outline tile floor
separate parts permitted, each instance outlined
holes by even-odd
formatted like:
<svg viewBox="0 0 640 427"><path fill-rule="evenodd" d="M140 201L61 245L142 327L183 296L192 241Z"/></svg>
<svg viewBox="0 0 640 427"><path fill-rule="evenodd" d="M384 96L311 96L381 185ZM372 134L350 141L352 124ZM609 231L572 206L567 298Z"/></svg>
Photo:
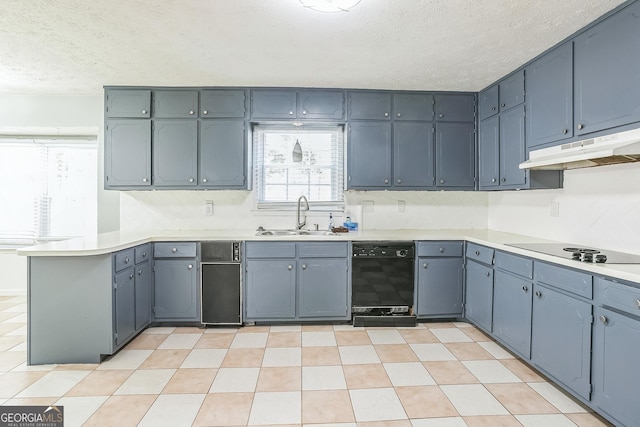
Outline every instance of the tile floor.
<svg viewBox="0 0 640 427"><path fill-rule="evenodd" d="M308 425L416 427L500 426L551 427L573 426L592 427L608 425L548 382L474 327L465 323L426 323L414 328L355 328L349 325L259 326L238 329L148 328L117 354L98 365L62 365L26 366L26 297L0 296L0 405L65 405L65 426L213 426Z"/></svg>

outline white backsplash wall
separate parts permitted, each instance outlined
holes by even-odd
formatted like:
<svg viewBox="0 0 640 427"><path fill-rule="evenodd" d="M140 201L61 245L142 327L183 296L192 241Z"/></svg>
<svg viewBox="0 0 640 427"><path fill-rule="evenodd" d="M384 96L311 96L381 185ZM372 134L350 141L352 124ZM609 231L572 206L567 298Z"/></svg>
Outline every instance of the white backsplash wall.
<svg viewBox="0 0 640 427"><path fill-rule="evenodd" d="M122 230L178 230L223 229L252 230L260 226L267 228L293 228L295 224L295 211L282 212L256 211L254 193L249 191L131 191L120 193L120 222ZM477 192L361 192L345 191L346 205L345 212L349 213L354 221L360 222L361 229L482 229L487 227L487 194ZM316 222L323 230L328 227L329 211L320 211L313 208L307 215L307 224L310 229ZM208 199L213 201L214 212L213 216L205 216L205 203ZM334 212L336 226L343 223L343 212ZM404 202L404 212L399 212L398 200ZM369 208L371 201L374 209Z"/></svg>
<svg viewBox="0 0 640 427"><path fill-rule="evenodd" d="M490 229L528 235L548 239L640 254L640 163L634 163L564 171L564 189L550 190L495 192L489 194L489 220L488 225Z"/></svg>

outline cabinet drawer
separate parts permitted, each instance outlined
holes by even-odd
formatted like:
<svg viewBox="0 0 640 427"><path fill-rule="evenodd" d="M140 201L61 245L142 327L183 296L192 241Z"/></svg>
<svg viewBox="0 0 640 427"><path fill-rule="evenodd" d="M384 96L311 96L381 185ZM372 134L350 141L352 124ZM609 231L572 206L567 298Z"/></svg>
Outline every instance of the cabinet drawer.
<svg viewBox="0 0 640 427"><path fill-rule="evenodd" d="M115 263L114 267L116 273L134 264L134 249L128 249L115 253Z"/></svg>
<svg viewBox="0 0 640 427"><path fill-rule="evenodd" d="M533 260L503 252L497 251L495 253L495 267L529 279L533 279Z"/></svg>
<svg viewBox="0 0 640 427"><path fill-rule="evenodd" d="M430 256L461 257L463 254L463 243L458 241L450 242L452 241L438 241L436 242L418 242L417 247L417 256Z"/></svg>
<svg viewBox="0 0 640 427"><path fill-rule="evenodd" d="M348 256L348 244L340 242L315 242L311 243L302 243L298 244L299 254L300 257L319 257L344 258Z"/></svg>
<svg viewBox="0 0 640 427"><path fill-rule="evenodd" d="M192 258L196 257L196 243L192 242L169 242L165 243L156 243L154 246L154 258Z"/></svg>
<svg viewBox="0 0 640 427"><path fill-rule="evenodd" d="M296 250L295 243L291 242L247 242L245 247L247 258L293 258L296 254Z"/></svg>
<svg viewBox="0 0 640 427"><path fill-rule="evenodd" d="M467 243L466 254L467 259L473 259L486 264L492 264L494 255L494 249L478 245L471 243Z"/></svg>
<svg viewBox="0 0 640 427"><path fill-rule="evenodd" d="M593 278L591 275L576 271L566 268L538 262L536 262L534 267L535 281L554 286L560 289L591 299L593 295Z"/></svg>
<svg viewBox="0 0 640 427"><path fill-rule="evenodd" d="M150 259L151 255L151 245L149 244L143 244L145 245L136 246L138 247L134 248L135 252L135 263L137 264L147 260Z"/></svg>
<svg viewBox="0 0 640 427"><path fill-rule="evenodd" d="M599 278L595 278L596 299L600 305L614 308L633 315L640 317L640 288L635 287Z"/></svg>

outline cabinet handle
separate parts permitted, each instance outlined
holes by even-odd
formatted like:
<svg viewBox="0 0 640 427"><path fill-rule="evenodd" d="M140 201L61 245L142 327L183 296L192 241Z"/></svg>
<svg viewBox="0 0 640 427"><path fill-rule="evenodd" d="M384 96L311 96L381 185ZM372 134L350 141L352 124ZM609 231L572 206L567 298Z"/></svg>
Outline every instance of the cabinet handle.
<svg viewBox="0 0 640 427"><path fill-rule="evenodd" d="M568 129L562 129L562 134L567 134L568 133Z"/></svg>
<svg viewBox="0 0 640 427"><path fill-rule="evenodd" d="M503 177L501 180L503 181L501 182L506 182L506 178Z"/></svg>
<svg viewBox="0 0 640 427"><path fill-rule="evenodd" d="M439 114L438 115L439 118L443 118L444 116L445 115L441 113Z"/></svg>
<svg viewBox="0 0 640 427"><path fill-rule="evenodd" d="M189 115L194 115L195 111L194 113L194 110L189 110Z"/></svg>
<svg viewBox="0 0 640 427"><path fill-rule="evenodd" d="M389 113L387 112L385 112L384 115L384 117L389 117Z"/></svg>
<svg viewBox="0 0 640 427"><path fill-rule="evenodd" d="M584 128L584 125L582 124L578 124L577 126L577 130L578 129L580 130Z"/></svg>
<svg viewBox="0 0 640 427"><path fill-rule="evenodd" d="M478 250L476 250L475 253L476 256L479 256L480 255L480 251Z"/></svg>
<svg viewBox="0 0 640 427"><path fill-rule="evenodd" d="M147 178L143 178L142 181L146 183L147 181L148 183L148 179Z"/></svg>
<svg viewBox="0 0 640 427"><path fill-rule="evenodd" d="M503 108L506 107L506 103L503 103L499 105Z"/></svg>
<svg viewBox="0 0 640 427"><path fill-rule="evenodd" d="M139 277L142 273L142 270L139 270L138 273Z"/></svg>
<svg viewBox="0 0 640 427"><path fill-rule="evenodd" d="M189 263L188 268L190 271L193 267L193 265L191 264L190 265Z"/></svg>
<svg viewBox="0 0 640 427"><path fill-rule="evenodd" d="M526 294L528 292L528 288L527 286L523 286L522 289Z"/></svg>
<svg viewBox="0 0 640 427"><path fill-rule="evenodd" d="M208 114L208 110L203 110L203 115L207 115Z"/></svg>
<svg viewBox="0 0 640 427"><path fill-rule="evenodd" d="M640 299L636 299L634 302L636 306L636 307L640 309Z"/></svg>
<svg viewBox="0 0 640 427"><path fill-rule="evenodd" d="M305 264L303 264L302 267L303 270L306 270L307 269L307 265Z"/></svg>
<svg viewBox="0 0 640 427"><path fill-rule="evenodd" d="M304 109L302 112L303 115L306 115L307 113L306 109L305 111Z"/></svg>
<svg viewBox="0 0 640 427"><path fill-rule="evenodd" d="M398 184L401 184L402 182L401 178L400 180L399 178L397 181Z"/></svg>
<svg viewBox="0 0 640 427"><path fill-rule="evenodd" d="M496 107L492 107L491 109L492 111L496 111L498 109Z"/></svg>
<svg viewBox="0 0 640 427"><path fill-rule="evenodd" d="M606 316L602 315L601 316L600 314L599 319L603 324L607 324L608 320Z"/></svg>
<svg viewBox="0 0 640 427"><path fill-rule="evenodd" d="M490 272L487 272L485 273L487 277L490 277L491 273L490 275Z"/></svg>
<svg viewBox="0 0 640 427"><path fill-rule="evenodd" d="M423 263L423 268L426 269L427 269L428 265L427 263Z"/></svg>
<svg viewBox="0 0 640 427"><path fill-rule="evenodd" d="M293 267L290 263L288 266L288 270L292 270L293 268Z"/></svg>
<svg viewBox="0 0 640 427"><path fill-rule="evenodd" d="M401 117L401 113L397 113L397 117Z"/></svg>
<svg viewBox="0 0 640 427"><path fill-rule="evenodd" d="M444 184L445 182L445 180L441 179L439 181L440 184Z"/></svg>
<svg viewBox="0 0 640 427"><path fill-rule="evenodd" d="M494 178L490 181L493 183L494 183L498 180L495 178Z"/></svg>
<svg viewBox="0 0 640 427"><path fill-rule="evenodd" d="M440 253L444 253L444 248L442 247L440 247L439 250Z"/></svg>
<svg viewBox="0 0 640 427"><path fill-rule="evenodd" d="M143 252L142 255L143 258L146 258L147 257L147 253L145 252Z"/></svg>
<svg viewBox="0 0 640 427"><path fill-rule="evenodd" d="M149 112L145 109L144 109L140 112L143 114L147 114Z"/></svg>
<svg viewBox="0 0 640 427"><path fill-rule="evenodd" d="M129 276L129 279L133 279L134 275L132 272Z"/></svg>
<svg viewBox="0 0 640 427"><path fill-rule="evenodd" d="M207 178L203 178L202 182L205 183L209 182L208 181Z"/></svg>
<svg viewBox="0 0 640 427"><path fill-rule="evenodd" d="M389 183L389 179L385 178L384 181L385 184L388 184Z"/></svg>
<svg viewBox="0 0 640 427"><path fill-rule="evenodd" d="M538 298L541 298L542 297L542 293L540 291L536 291L535 294Z"/></svg>
<svg viewBox="0 0 640 427"><path fill-rule="evenodd" d="M130 260L128 257L126 258L125 259L124 261L126 265L127 264L131 261Z"/></svg>
<svg viewBox="0 0 640 427"><path fill-rule="evenodd" d="M177 248L173 247L172 249L172 253L176 253L177 252Z"/></svg>
<svg viewBox="0 0 640 427"><path fill-rule="evenodd" d="M289 111L288 115L289 113L289 115L293 115L293 111Z"/></svg>
<svg viewBox="0 0 640 427"><path fill-rule="evenodd" d="M189 178L189 182L192 183L194 182L194 179L193 178Z"/></svg>

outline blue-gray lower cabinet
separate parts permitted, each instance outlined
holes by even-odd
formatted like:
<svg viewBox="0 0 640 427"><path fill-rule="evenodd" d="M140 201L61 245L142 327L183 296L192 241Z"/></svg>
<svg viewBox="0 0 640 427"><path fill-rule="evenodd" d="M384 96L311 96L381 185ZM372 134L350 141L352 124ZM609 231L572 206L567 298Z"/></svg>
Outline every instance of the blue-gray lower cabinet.
<svg viewBox="0 0 640 427"><path fill-rule="evenodd" d="M531 337L532 287L531 279L526 279L498 270L494 274L493 311L493 335L502 341L526 359L530 359Z"/></svg>
<svg viewBox="0 0 640 427"><path fill-rule="evenodd" d="M246 280L245 284L246 300L246 320L254 320L270 319L277 320L291 320L296 318L296 259L266 259L264 260L248 260L246 264ZM252 245L249 241L246 245Z"/></svg>
<svg viewBox="0 0 640 427"><path fill-rule="evenodd" d="M467 259L466 267L465 306L465 317L485 331L490 333L492 330L493 293L494 277L494 271L492 267Z"/></svg>
<svg viewBox="0 0 640 427"><path fill-rule="evenodd" d="M155 320L172 320L176 319L185 320L198 320L197 293L197 271L195 260L173 259L163 259L155 261L154 268L154 314Z"/></svg>
<svg viewBox="0 0 640 427"><path fill-rule="evenodd" d="M452 258L442 257L418 257L416 266L417 282L416 298L417 305L416 314L418 318L433 317L461 317L462 313L463 293L463 261L461 256Z"/></svg>
<svg viewBox="0 0 640 427"><path fill-rule="evenodd" d="M132 266L115 274L114 281L114 294L113 298L114 304L114 343L116 348L120 346L130 339L134 334L136 330L136 315L135 308L136 304L135 295L135 268Z"/></svg>
<svg viewBox="0 0 640 427"><path fill-rule="evenodd" d="M347 259L319 258L300 259L298 263L298 317L303 318L345 318L349 315L348 290L348 263Z"/></svg>
<svg viewBox="0 0 640 427"><path fill-rule="evenodd" d="M552 376L566 387L585 399L589 401L591 392L591 348L592 326L593 317L591 304L542 285L535 283L533 296L531 358L533 364Z"/></svg>
<svg viewBox="0 0 640 427"><path fill-rule="evenodd" d="M617 313L597 306L595 310L596 320L594 329L593 350L593 402L600 409L618 421L621 425L630 426L636 425L640 419L640 405L638 405L638 396L640 396L640 371L637 367L637 362L640 351L640 320Z"/></svg>
<svg viewBox="0 0 640 427"><path fill-rule="evenodd" d="M135 276L135 330L139 331L149 324L152 312L151 287L151 272L150 261L147 260L134 266Z"/></svg>

